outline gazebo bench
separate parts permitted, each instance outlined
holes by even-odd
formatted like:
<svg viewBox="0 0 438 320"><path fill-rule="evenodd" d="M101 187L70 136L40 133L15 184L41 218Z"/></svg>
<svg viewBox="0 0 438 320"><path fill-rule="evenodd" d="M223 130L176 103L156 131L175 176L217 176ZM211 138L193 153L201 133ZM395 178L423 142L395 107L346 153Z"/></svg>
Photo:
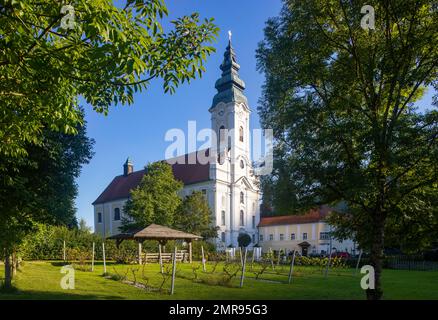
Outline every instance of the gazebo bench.
<svg viewBox="0 0 438 320"><path fill-rule="evenodd" d="M145 263L158 263L160 254L158 253L145 253L144 252L143 257ZM176 255L176 258L177 262L187 262L188 258L188 254L185 250L183 251L178 251ZM172 261L173 257L173 253L161 253L161 258L163 263L168 263Z"/></svg>

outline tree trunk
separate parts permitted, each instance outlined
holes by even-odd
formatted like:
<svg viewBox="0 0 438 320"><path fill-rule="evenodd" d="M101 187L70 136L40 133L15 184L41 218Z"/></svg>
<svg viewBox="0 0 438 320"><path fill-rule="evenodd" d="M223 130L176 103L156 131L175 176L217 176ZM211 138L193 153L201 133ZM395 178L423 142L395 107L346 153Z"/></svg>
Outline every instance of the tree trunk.
<svg viewBox="0 0 438 320"><path fill-rule="evenodd" d="M11 260L12 266L11 265L12 269L12 278L15 278L17 273L17 263L18 265L17 261L18 261L16 252L14 251L13 251Z"/></svg>
<svg viewBox="0 0 438 320"><path fill-rule="evenodd" d="M370 252L370 258L371 264L374 268L375 275L374 273L375 280L374 285L374 289L366 289L367 300L381 300L383 293L381 286L381 277L383 260L384 238L384 220L383 213L379 212L374 216L373 221L374 228L373 229L373 240Z"/></svg>
<svg viewBox="0 0 438 320"><path fill-rule="evenodd" d="M9 250L5 250L5 277L4 288L7 289L11 289L12 287L12 279L11 260L11 256Z"/></svg>

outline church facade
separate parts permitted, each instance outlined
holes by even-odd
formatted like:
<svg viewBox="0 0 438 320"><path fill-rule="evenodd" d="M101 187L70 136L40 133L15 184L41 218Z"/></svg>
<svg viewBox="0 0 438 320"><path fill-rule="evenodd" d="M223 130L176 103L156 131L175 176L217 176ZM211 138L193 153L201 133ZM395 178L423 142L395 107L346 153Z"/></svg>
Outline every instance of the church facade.
<svg viewBox="0 0 438 320"><path fill-rule="evenodd" d="M244 93L245 85L239 76L238 71L240 67L237 62L235 53L230 40L225 52L223 61L220 67L222 73L215 85L217 91L209 111L211 115L211 129L216 134L218 143L209 149L167 160L171 165L175 178L183 182L184 186L180 197L185 197L196 191L202 192L205 196L212 211L214 224L219 227L218 236L215 241L218 249L238 245L238 236L242 233L248 234L252 240L251 246L257 243L259 238L257 229L260 219L260 199L259 180L255 175L251 160L249 120L251 115L247 99ZM113 180L94 202L94 218L95 232L104 236L111 236L120 232L121 220L124 214L123 207L132 189L138 186L144 174L144 170L134 171L133 164L129 158L124 165L123 175L117 176ZM201 152L203 157L207 156L211 160L206 163L197 159Z"/></svg>

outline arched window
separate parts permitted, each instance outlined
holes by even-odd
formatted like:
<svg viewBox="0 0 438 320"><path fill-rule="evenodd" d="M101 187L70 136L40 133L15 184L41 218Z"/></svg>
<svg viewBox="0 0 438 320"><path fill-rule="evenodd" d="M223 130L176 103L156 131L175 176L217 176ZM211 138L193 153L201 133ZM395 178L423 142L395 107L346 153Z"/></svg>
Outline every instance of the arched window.
<svg viewBox="0 0 438 320"><path fill-rule="evenodd" d="M242 126L240 126L239 129L239 139L242 143L244 140L244 130Z"/></svg>
<svg viewBox="0 0 438 320"><path fill-rule="evenodd" d="M242 192L240 192L240 203L243 204L244 204L244 193Z"/></svg>
<svg viewBox="0 0 438 320"><path fill-rule="evenodd" d="M242 160L240 160L240 166L242 170L244 167L244 161Z"/></svg>
<svg viewBox="0 0 438 320"><path fill-rule="evenodd" d="M224 210L222 210L221 213L221 224L224 226L226 223L226 214Z"/></svg>
<svg viewBox="0 0 438 320"><path fill-rule="evenodd" d="M119 208L115 208L114 211L114 221L119 221L120 219L120 210Z"/></svg>
<svg viewBox="0 0 438 320"><path fill-rule="evenodd" d="M102 213L100 212L98 212L97 217L98 223L102 223Z"/></svg>
<svg viewBox="0 0 438 320"><path fill-rule="evenodd" d="M244 226L244 211L242 210L240 210L240 226Z"/></svg>
<svg viewBox="0 0 438 320"><path fill-rule="evenodd" d="M226 131L224 126L222 125L219 129L219 142L221 146L226 140L225 141L226 137Z"/></svg>

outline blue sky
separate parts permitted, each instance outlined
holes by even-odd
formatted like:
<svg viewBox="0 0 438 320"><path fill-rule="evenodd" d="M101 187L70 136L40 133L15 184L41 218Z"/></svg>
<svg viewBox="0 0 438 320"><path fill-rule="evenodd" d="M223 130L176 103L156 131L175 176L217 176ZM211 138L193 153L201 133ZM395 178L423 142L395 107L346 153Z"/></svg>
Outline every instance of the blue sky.
<svg viewBox="0 0 438 320"><path fill-rule="evenodd" d="M108 116L96 113L89 106L85 107L88 126L88 136L96 140L94 148L95 156L88 165L84 166L81 175L78 179L79 194L76 200L77 216L86 220L87 224L94 227L92 203L116 175L123 174L122 166L128 155L133 161L135 170L142 169L146 163L164 158L165 150L170 143L164 140L165 132L172 128L180 128L187 132L187 121L196 120L198 130L210 127L210 115L208 111L215 93L214 83L220 76L219 68L228 39L228 29L233 32L233 45L237 53L237 61L241 65L240 76L246 83L246 93L252 112L250 121L252 128L259 128L259 119L256 112L257 102L260 96L264 77L256 71L255 51L258 43L262 40L265 21L270 17L278 15L281 8L281 0L183 0L171 1L166 1L171 19L196 12L200 13L201 17L215 17L215 23L221 28L218 40L214 45L218 51L207 59L206 72L201 78L179 87L174 95L164 94L160 81L153 81L149 90L135 96L135 104L128 106L111 108ZM428 91L419 106L430 105L432 90Z"/></svg>
<svg viewBox="0 0 438 320"><path fill-rule="evenodd" d="M96 140L94 148L95 155L89 164L83 167L81 175L77 181L79 188L79 194L76 200L77 216L86 220L88 225L93 226L93 210L92 203L116 175L122 174L122 165L129 155L133 161L135 170L142 169L146 163L164 158L165 149L171 143L164 140L165 132L172 128L180 128L187 132L187 121L192 120L197 121L197 130L210 127L210 115L209 110L215 92L214 83L220 76L219 68L228 39L228 29L233 32L233 45L236 49L238 62L241 66L240 77L246 82L246 93L252 112L250 121L253 128L259 128L259 119L256 112L257 104L264 78L256 70L255 52L258 42L262 40L265 21L270 17L277 15L281 8L281 0L241 0L237 1L225 0L180 0L176 1L166 1L171 19L199 11L201 17L213 17L221 30L217 42L213 44L217 51L210 56L206 64L206 73L201 78L179 87L174 95L164 94L159 81L152 82L150 89L137 95L133 105L112 108L107 116L96 113L89 106L85 107L88 126L88 136Z"/></svg>

